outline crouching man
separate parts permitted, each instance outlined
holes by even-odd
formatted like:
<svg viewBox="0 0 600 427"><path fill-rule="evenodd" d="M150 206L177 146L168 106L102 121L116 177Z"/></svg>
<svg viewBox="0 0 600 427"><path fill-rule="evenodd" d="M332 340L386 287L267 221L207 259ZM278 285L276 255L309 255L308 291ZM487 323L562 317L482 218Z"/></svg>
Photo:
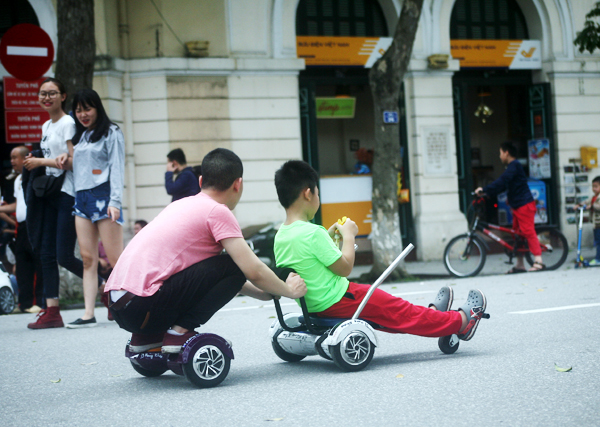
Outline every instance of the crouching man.
<svg viewBox="0 0 600 427"><path fill-rule="evenodd" d="M161 346L164 353L178 353L185 342L197 333L195 329L206 322L239 292L263 300L270 300L272 295L298 298L306 294L306 284L297 274L291 274L284 283L263 263L259 260L246 243L238 223L232 212L241 198L243 190L243 165L238 156L227 149L215 149L204 157L200 179L201 193L171 203L151 222L139 232L127 246L115 266L105 288L110 295L110 310L120 327L132 333L130 348L131 352L141 352ZM228 255L220 254L224 248Z"/></svg>

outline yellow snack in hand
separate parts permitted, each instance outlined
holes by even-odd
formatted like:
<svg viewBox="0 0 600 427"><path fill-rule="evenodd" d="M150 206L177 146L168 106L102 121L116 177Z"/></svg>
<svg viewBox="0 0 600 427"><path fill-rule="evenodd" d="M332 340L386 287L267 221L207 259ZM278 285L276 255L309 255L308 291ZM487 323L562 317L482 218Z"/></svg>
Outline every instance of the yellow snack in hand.
<svg viewBox="0 0 600 427"><path fill-rule="evenodd" d="M339 225L343 225L346 222L347 218L348 217L344 216L340 219L338 219L338 223Z"/></svg>

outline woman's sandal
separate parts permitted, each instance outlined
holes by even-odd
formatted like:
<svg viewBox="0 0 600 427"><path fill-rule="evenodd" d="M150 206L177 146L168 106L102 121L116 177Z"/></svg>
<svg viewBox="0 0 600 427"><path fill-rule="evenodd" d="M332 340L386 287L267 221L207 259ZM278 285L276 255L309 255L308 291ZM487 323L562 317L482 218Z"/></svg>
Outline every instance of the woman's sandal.
<svg viewBox="0 0 600 427"><path fill-rule="evenodd" d="M526 270L527 269L514 267L510 269L506 274L514 274L525 273L528 271Z"/></svg>
<svg viewBox="0 0 600 427"><path fill-rule="evenodd" d="M534 262L531 269L527 271L532 272L537 272L546 270L547 268L544 263L538 262Z"/></svg>

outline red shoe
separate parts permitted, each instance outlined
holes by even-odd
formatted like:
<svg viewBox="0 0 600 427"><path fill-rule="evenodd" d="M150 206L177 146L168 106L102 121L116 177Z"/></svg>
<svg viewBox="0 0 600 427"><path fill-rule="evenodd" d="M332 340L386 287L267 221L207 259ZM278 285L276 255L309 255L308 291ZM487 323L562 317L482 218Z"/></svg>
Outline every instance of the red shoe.
<svg viewBox="0 0 600 427"><path fill-rule="evenodd" d="M109 321L114 321L114 319L111 312L109 308L109 295L107 291L106 293L102 293L100 299L103 304L107 309L108 311L108 315L107 317Z"/></svg>
<svg viewBox="0 0 600 427"><path fill-rule="evenodd" d="M28 329L41 329L52 328L65 327L60 313L59 307L50 307L42 310L38 313L36 321L27 325Z"/></svg>
<svg viewBox="0 0 600 427"><path fill-rule="evenodd" d="M147 351L154 349L159 349L163 344L163 339L164 333L146 335L133 333L129 343L129 350L135 353L139 353Z"/></svg>
<svg viewBox="0 0 600 427"><path fill-rule="evenodd" d="M163 338L162 353L179 353L183 345L189 339L198 334L196 331L190 331L180 336L168 333L168 332L164 334Z"/></svg>

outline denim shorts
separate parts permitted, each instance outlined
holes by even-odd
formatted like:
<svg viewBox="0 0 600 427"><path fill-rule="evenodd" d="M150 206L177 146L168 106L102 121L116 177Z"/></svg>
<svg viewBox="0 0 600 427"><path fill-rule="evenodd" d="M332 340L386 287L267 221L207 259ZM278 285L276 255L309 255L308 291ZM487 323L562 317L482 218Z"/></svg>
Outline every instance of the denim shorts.
<svg viewBox="0 0 600 427"><path fill-rule="evenodd" d="M88 190L84 190L76 192L74 210L73 214L80 217L91 220L93 223L110 217L109 216L107 211L110 199L110 183L108 181L94 188ZM124 223L123 214L121 209L119 218L116 222L121 225Z"/></svg>

